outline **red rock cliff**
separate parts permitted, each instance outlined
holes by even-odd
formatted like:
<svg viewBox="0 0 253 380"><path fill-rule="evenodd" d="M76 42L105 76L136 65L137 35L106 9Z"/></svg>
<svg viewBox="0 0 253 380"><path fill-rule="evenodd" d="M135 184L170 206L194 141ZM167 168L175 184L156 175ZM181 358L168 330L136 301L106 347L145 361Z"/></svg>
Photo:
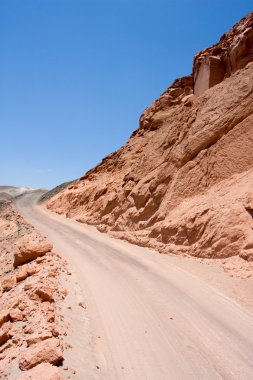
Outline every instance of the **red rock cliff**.
<svg viewBox="0 0 253 380"><path fill-rule="evenodd" d="M141 115L139 128L134 132L126 145L108 156L97 166L51 199L47 204L48 208L83 222L95 225L102 231L110 231L113 235L141 245L153 247L163 252L184 253L204 257L224 257L239 255L248 260L253 260L253 154L253 13L250 13L223 36L217 44L197 54L194 59L193 73L189 76L178 79L155 101Z"/></svg>

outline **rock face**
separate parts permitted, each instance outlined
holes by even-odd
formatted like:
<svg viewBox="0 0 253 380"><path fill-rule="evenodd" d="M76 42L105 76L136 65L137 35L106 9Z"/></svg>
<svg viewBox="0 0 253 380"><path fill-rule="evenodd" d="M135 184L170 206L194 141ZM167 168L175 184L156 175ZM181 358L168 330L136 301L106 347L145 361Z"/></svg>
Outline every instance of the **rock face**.
<svg viewBox="0 0 253 380"><path fill-rule="evenodd" d="M134 132L126 145L108 156L97 166L48 201L46 206L54 211L85 223L96 225L98 229L137 244L152 247L162 252L191 255L200 257L221 258L237 255L248 261L253 259L253 121L253 14L251 12L220 39L219 43L197 54L194 59L193 74L179 79L141 114L139 128Z"/></svg>
<svg viewBox="0 0 253 380"><path fill-rule="evenodd" d="M244 18L228 32L222 36L219 42L211 47L202 51L194 57L194 66L193 70L194 78L194 92L197 96L202 94L207 89L221 82L224 78L229 76L237 70L247 66L245 65L253 60L253 17L251 12L249 15Z"/></svg>

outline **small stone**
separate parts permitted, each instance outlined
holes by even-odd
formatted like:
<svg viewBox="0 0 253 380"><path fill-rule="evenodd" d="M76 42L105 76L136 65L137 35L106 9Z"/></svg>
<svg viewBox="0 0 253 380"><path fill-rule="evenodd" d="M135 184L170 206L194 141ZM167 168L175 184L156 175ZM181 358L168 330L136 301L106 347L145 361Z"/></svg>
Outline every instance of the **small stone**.
<svg viewBox="0 0 253 380"><path fill-rule="evenodd" d="M28 264L27 265L27 272L29 276L31 276L37 272L38 265L35 264L37 263L30 263Z"/></svg>
<svg viewBox="0 0 253 380"><path fill-rule="evenodd" d="M41 286L40 288L36 289L35 294L36 294L40 297L42 301L45 301L54 302L53 294L55 289L52 288L48 286Z"/></svg>
<svg viewBox="0 0 253 380"><path fill-rule="evenodd" d="M34 285L31 283L27 283L29 284L25 284L24 289L25 291L30 290L32 289Z"/></svg>
<svg viewBox="0 0 253 380"><path fill-rule="evenodd" d="M16 285L16 277L14 276L10 276L8 277L7 277L3 280L1 286L2 284L3 291L8 291L15 287Z"/></svg>
<svg viewBox="0 0 253 380"><path fill-rule="evenodd" d="M43 257L39 257L36 259L36 263L40 264L40 263L44 262L45 258Z"/></svg>
<svg viewBox="0 0 253 380"><path fill-rule="evenodd" d="M69 366L69 371L73 373L74 374L76 374L76 370L74 368L70 367Z"/></svg>
<svg viewBox="0 0 253 380"><path fill-rule="evenodd" d="M52 331L52 335L55 337L58 337L60 333L59 333L58 329L54 326L51 331Z"/></svg>
<svg viewBox="0 0 253 380"><path fill-rule="evenodd" d="M16 271L16 276L17 282L23 281L24 280L28 277L28 273L26 268L25 267L25 266L21 267Z"/></svg>
<svg viewBox="0 0 253 380"><path fill-rule="evenodd" d="M10 314L8 310L2 310L0 313L0 327L5 323L9 321L10 319Z"/></svg>
<svg viewBox="0 0 253 380"><path fill-rule="evenodd" d="M10 317L13 322L18 321L22 321L23 319L23 313L18 309L12 309L10 312Z"/></svg>
<svg viewBox="0 0 253 380"><path fill-rule="evenodd" d="M78 304L79 306L85 309L86 309L86 307L84 301L80 301Z"/></svg>
<svg viewBox="0 0 253 380"><path fill-rule="evenodd" d="M6 341L7 343L8 339L12 336L10 335L11 323L9 322L5 322L7 323L4 323L0 329L0 345L3 345Z"/></svg>

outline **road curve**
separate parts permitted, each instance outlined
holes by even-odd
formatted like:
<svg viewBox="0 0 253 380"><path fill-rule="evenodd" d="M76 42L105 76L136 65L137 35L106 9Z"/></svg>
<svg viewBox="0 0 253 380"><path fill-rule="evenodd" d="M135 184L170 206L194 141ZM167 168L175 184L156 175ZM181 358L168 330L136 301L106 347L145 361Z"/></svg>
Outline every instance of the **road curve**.
<svg viewBox="0 0 253 380"><path fill-rule="evenodd" d="M253 380L253 318L238 305L224 296L215 289L199 278L171 264L165 255L160 255L148 249L135 246L100 233L93 228L65 218L45 210L36 204L39 194L35 192L26 194L17 199L17 206L27 220L34 225L53 242L55 247L74 267L80 285L88 299L88 308L94 336L94 350L97 356L99 371L98 378L110 380L157 380L220 379Z"/></svg>

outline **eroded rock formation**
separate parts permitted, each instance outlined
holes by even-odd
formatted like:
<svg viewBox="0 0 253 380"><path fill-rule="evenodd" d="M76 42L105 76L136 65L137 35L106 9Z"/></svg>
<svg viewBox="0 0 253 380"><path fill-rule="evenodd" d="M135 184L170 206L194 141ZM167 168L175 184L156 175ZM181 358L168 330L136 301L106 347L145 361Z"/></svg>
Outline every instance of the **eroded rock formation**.
<svg viewBox="0 0 253 380"><path fill-rule="evenodd" d="M193 74L176 80L140 117L140 124L124 147L106 157L101 163L48 201L47 207L56 212L64 214L81 222L96 225L98 229L140 245L152 247L162 252L191 255L200 257L221 258L238 255L245 260L253 260L253 131L253 14L251 13L222 37L219 43L201 52L194 57Z"/></svg>
<svg viewBox="0 0 253 380"><path fill-rule="evenodd" d="M52 251L52 244L48 242L30 225L21 217L10 197L5 194L1 193L0 198L0 309L0 378L17 379L62 379L66 378L55 365L59 365L63 359L63 353L66 345L62 338L67 331L60 314L60 304L65 297L67 293L60 280L60 275L66 264L60 256Z"/></svg>
<svg viewBox="0 0 253 380"><path fill-rule="evenodd" d="M229 76L236 71L246 66L246 64L253 60L253 17L251 12L237 24L228 32L223 35L218 43L202 51L194 57L194 65L193 69L194 81L194 93L198 96L200 95L209 88L221 82L224 78Z"/></svg>

